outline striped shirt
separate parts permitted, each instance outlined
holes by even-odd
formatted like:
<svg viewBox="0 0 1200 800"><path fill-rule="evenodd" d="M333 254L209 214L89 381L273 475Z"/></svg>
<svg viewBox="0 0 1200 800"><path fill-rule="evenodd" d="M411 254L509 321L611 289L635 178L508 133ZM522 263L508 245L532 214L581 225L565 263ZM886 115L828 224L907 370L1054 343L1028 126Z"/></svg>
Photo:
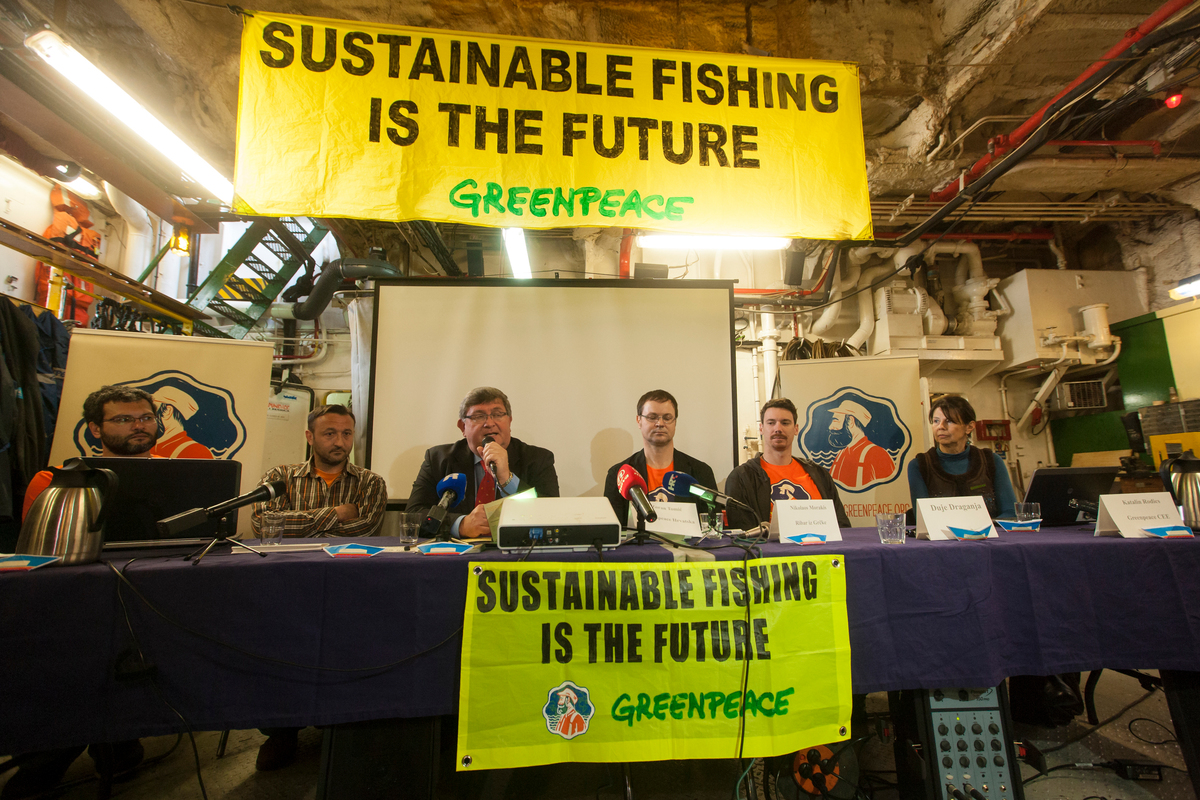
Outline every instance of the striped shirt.
<svg viewBox="0 0 1200 800"><path fill-rule="evenodd" d="M264 475L262 482L287 481L287 494L266 503L255 504L252 514L252 527L256 533L260 530L261 516L264 510L285 512L284 537L351 536L374 536L380 527L386 510L387 491L384 479L376 473L347 462L340 476L330 486L318 475L311 459L302 463L277 466ZM344 523L338 520L334 507L348 503L358 506L358 518Z"/></svg>

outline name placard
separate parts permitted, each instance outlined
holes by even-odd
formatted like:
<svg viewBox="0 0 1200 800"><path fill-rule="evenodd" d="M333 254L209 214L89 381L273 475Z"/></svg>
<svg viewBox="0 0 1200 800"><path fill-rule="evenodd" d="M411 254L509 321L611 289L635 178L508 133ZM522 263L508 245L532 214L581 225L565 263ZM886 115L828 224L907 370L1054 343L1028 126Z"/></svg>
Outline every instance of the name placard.
<svg viewBox="0 0 1200 800"><path fill-rule="evenodd" d="M944 498L921 498L916 500L916 534L918 538L933 540L969 540L999 537L995 529L983 498L979 496Z"/></svg>
<svg viewBox="0 0 1200 800"><path fill-rule="evenodd" d="M646 527L648 532L693 538L702 536L704 532L701 528L696 504L690 503L652 501L651 504L659 516L655 522L647 522ZM628 527L637 528L637 513L631 502L628 509Z"/></svg>
<svg viewBox="0 0 1200 800"><path fill-rule="evenodd" d="M1099 499L1099 512L1094 536L1118 536L1130 538L1194 538L1191 529L1184 525L1169 492L1101 495Z"/></svg>
<svg viewBox="0 0 1200 800"><path fill-rule="evenodd" d="M776 501L770 525L770 539L801 545L811 545L842 541L841 532L838 526L833 501L828 499L820 500L802 500Z"/></svg>

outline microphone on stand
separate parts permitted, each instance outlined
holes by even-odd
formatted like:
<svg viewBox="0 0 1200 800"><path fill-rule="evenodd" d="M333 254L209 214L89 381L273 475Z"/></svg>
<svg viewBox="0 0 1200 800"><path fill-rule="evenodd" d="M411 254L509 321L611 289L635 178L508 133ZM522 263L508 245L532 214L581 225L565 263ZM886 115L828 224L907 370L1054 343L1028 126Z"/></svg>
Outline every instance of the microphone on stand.
<svg viewBox="0 0 1200 800"><path fill-rule="evenodd" d="M213 519L218 519L229 512L245 506L260 502L267 502L287 493L287 481L280 480L262 485L250 492L207 508L198 508L189 510L157 522L158 532L165 538L171 538L184 531Z"/></svg>
<svg viewBox="0 0 1200 800"><path fill-rule="evenodd" d="M617 477L617 486L622 497L633 504L637 510L638 515L648 522L653 522L657 520L657 513L654 509L646 493L647 483L632 465L626 464L619 471Z"/></svg>
<svg viewBox="0 0 1200 800"><path fill-rule="evenodd" d="M682 497L693 496L718 505L725 505L731 502L745 506L740 501L725 494L714 488L702 486L691 476L686 473L675 471L670 471L663 476L663 486L673 495Z"/></svg>
<svg viewBox="0 0 1200 800"><path fill-rule="evenodd" d="M436 490L440 497L439 502L431 508L426 518L421 525L421 535L428 538L440 538L444 540L448 538L448 533L442 534L445 527L445 520L448 509L457 503L459 499L465 496L466 484L466 476L462 473L453 473L444 477L437 485Z"/></svg>

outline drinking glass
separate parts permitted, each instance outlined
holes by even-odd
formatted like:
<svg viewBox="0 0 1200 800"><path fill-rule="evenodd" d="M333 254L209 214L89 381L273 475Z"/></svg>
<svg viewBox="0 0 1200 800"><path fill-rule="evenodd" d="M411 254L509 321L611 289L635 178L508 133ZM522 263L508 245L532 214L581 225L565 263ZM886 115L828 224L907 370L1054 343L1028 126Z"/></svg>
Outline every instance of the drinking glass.
<svg viewBox="0 0 1200 800"><path fill-rule="evenodd" d="M420 526L423 520L423 515L415 513L405 513L403 512L398 514L396 530L398 540L401 545L411 546L417 543Z"/></svg>
<svg viewBox="0 0 1200 800"><path fill-rule="evenodd" d="M278 545L282 543L285 516L282 512L274 511L264 511L261 516L259 537L261 545Z"/></svg>
<svg viewBox="0 0 1200 800"><path fill-rule="evenodd" d="M888 544L903 544L905 540L905 513L876 513L876 519L878 532L881 543Z"/></svg>
<svg viewBox="0 0 1200 800"><path fill-rule="evenodd" d="M1018 522L1026 522L1042 518L1041 515L1040 503L1019 503L1014 503L1014 510L1016 518Z"/></svg>

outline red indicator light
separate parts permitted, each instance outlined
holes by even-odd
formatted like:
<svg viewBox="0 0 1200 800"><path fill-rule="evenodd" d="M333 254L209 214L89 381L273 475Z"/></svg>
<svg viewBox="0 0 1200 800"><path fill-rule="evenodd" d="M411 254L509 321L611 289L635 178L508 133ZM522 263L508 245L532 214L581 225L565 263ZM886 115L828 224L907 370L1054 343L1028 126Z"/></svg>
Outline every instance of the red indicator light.
<svg viewBox="0 0 1200 800"><path fill-rule="evenodd" d="M1164 102L1167 107L1173 109L1179 106L1183 98L1183 94L1175 94L1166 98Z"/></svg>

